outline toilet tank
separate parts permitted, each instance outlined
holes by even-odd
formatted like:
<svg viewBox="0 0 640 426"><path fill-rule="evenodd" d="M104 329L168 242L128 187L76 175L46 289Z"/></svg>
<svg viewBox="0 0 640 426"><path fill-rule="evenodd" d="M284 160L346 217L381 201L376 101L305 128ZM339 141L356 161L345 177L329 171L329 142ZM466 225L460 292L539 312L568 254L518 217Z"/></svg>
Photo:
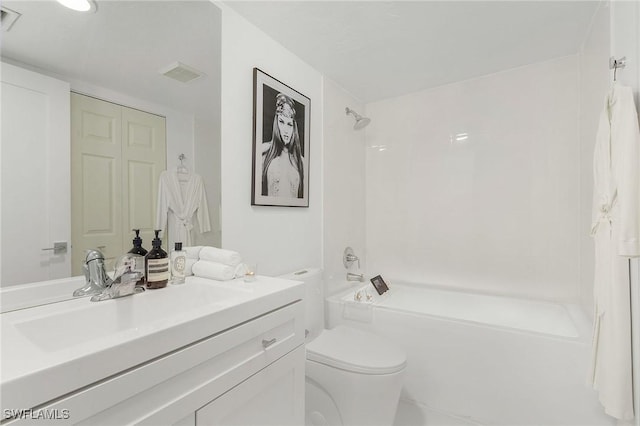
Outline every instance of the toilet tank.
<svg viewBox="0 0 640 426"><path fill-rule="evenodd" d="M322 270L318 268L306 268L294 272L279 276L281 278L304 282L305 286L305 328L308 332L306 340L309 342L319 335L324 328L324 285L323 281Z"/></svg>

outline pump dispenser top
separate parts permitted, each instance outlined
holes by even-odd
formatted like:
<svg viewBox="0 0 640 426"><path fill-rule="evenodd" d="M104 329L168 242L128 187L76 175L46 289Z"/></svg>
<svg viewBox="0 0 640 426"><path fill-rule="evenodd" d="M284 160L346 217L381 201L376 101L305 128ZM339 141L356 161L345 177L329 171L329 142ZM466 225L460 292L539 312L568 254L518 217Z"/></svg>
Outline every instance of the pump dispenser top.
<svg viewBox="0 0 640 426"><path fill-rule="evenodd" d="M128 252L131 253L138 254L144 256L148 253L148 251L142 247L142 240L139 235L140 231L139 229L133 229L134 233L135 231L136 236L133 240L133 248Z"/></svg>

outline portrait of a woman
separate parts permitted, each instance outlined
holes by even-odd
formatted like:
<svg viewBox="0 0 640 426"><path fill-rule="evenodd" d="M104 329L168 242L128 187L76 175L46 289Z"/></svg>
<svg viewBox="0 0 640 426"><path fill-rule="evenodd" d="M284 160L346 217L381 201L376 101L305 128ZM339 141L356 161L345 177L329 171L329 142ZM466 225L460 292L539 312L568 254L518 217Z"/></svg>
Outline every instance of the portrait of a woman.
<svg viewBox="0 0 640 426"><path fill-rule="evenodd" d="M304 181L305 177L304 162L296 117L296 110L294 101L289 97L279 92L276 97L275 108L271 140L262 143L262 196L297 198L304 198Z"/></svg>
<svg viewBox="0 0 640 426"><path fill-rule="evenodd" d="M254 67L253 144L251 198L251 204L261 206L309 207L309 194L310 132L311 100L298 91Z"/></svg>

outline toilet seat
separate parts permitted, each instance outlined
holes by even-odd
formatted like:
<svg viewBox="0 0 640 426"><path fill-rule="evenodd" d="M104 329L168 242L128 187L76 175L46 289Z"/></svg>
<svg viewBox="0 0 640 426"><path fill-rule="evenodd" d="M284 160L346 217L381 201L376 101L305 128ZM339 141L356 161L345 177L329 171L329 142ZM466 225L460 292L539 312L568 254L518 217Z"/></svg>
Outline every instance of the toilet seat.
<svg viewBox="0 0 640 426"><path fill-rule="evenodd" d="M373 375L390 374L398 372L406 366L406 353L379 336L360 330L343 326L338 326L329 330L324 330L312 341L306 345L307 359L332 367L357 373Z"/></svg>

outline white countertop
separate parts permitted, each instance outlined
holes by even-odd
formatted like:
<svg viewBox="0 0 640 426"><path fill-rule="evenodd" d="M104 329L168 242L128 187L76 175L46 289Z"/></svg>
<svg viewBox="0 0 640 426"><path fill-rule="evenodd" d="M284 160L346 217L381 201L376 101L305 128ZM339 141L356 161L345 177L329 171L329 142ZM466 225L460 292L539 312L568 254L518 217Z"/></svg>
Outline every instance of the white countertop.
<svg viewBox="0 0 640 426"><path fill-rule="evenodd" d="M276 278L258 276L255 282L246 283L241 279L223 282L188 276L185 285L169 285L165 288L107 301L90 302L88 298L76 299L4 313L0 317L1 334L0 391L2 395L2 409L29 409L184 346L203 338L216 334L243 322L303 298L304 290L302 283Z"/></svg>

